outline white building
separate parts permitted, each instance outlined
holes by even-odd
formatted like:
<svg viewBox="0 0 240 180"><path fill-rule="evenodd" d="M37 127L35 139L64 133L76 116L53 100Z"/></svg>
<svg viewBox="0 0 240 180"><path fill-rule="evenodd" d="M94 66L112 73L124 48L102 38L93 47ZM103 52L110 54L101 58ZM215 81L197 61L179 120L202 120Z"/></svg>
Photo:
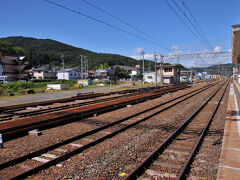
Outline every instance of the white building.
<svg viewBox="0 0 240 180"><path fill-rule="evenodd" d="M144 82L151 83L155 83L155 79L156 73L154 72L149 72L147 73L143 73ZM157 83L160 83L160 76L161 75L157 74Z"/></svg>
<svg viewBox="0 0 240 180"><path fill-rule="evenodd" d="M180 67L177 65L164 65L163 68L163 83L168 84L175 84L180 83ZM155 82L155 72L148 72L150 73L145 73L143 74L145 83L146 82ZM157 75L157 83L160 83L161 73L160 69L158 66Z"/></svg>
<svg viewBox="0 0 240 180"><path fill-rule="evenodd" d="M138 69L134 67L127 66L121 65L116 65L113 67L116 67L117 66L125 71L131 76L140 74L140 69Z"/></svg>
<svg viewBox="0 0 240 180"><path fill-rule="evenodd" d="M80 74L77 72L72 68L68 69L61 69L58 71L57 72L57 79L66 80L76 80Z"/></svg>

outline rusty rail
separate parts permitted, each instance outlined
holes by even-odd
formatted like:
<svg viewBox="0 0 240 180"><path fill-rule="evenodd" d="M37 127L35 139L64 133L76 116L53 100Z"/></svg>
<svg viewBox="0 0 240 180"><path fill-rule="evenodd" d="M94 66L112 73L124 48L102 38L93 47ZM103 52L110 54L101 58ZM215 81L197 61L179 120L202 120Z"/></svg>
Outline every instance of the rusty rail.
<svg viewBox="0 0 240 180"><path fill-rule="evenodd" d="M165 139L163 143L162 143L146 158L131 172L123 179L127 180L136 179L138 175L140 175L145 169L145 168L149 167L152 162L158 157L158 154L162 152L168 145L187 125L207 104L218 92L226 83L227 82L224 82L207 100L193 113L175 130L172 134ZM228 81L227 85L229 83ZM184 169L183 171L185 171Z"/></svg>
<svg viewBox="0 0 240 180"><path fill-rule="evenodd" d="M18 119L0 123L0 132L5 140L11 136L15 136L18 134L25 133L30 130L37 128L41 128L45 126L46 128L46 124L54 124L66 122L71 122L75 119L80 119L92 116L94 114L99 113L103 113L112 110L117 109L129 104L135 104L149 99L153 99L159 97L164 93L172 92L183 89L189 87L185 85L177 87L167 88L163 90L155 92L151 92L139 95L132 97L123 98L123 99L100 103L86 106L69 109L50 113L39 115L32 117L26 117Z"/></svg>
<svg viewBox="0 0 240 180"><path fill-rule="evenodd" d="M212 86L207 86L191 92L187 93L169 101L162 103L161 104L156 106L155 108L163 105L183 97L187 95L191 95L187 97L164 108L159 111L145 117L133 123L129 124L123 128L122 128L111 133L85 145L72 151L65 154L57 158L43 164L33 169L31 169L27 171L12 178L10 179L20 179L25 178L33 174L34 174L43 169L45 169L62 161L69 158L70 157L79 153L88 148L116 135L152 117L178 104L203 91L207 89ZM6 168L7 166L14 165L18 163L39 155L53 149L58 148L61 146L89 135L119 123L138 115L142 113L148 112L150 110L154 109L154 107L134 115L132 115L128 117L118 121L102 127L98 128L77 136L64 141L43 149L18 158L0 165L0 169Z"/></svg>

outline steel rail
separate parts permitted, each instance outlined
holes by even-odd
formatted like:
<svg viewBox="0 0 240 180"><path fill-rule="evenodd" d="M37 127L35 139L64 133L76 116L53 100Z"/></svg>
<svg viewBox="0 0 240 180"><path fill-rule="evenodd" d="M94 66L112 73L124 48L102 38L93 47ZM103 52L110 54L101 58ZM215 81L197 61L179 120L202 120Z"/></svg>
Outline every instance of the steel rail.
<svg viewBox="0 0 240 180"><path fill-rule="evenodd" d="M188 168L190 164L200 145L200 143L203 139L204 135L205 137L206 132L208 129L215 116L217 111L224 96L228 86L228 84L227 83L225 90L224 88L224 92L222 93L220 98L213 111L213 112L209 118L207 122L202 130L200 135L191 152L185 163L182 168L178 175L177 180L183 179L185 176Z"/></svg>
<svg viewBox="0 0 240 180"><path fill-rule="evenodd" d="M5 116L1 117L0 116L0 121L3 121L12 120L13 115L14 116L18 116L18 118L22 118L23 117L37 115L41 114L46 113L62 110L70 108L83 106L87 105L94 104L102 102L104 102L112 100L119 99L132 96L135 94L127 94L129 95L124 95L116 97L112 97L108 98L95 100L91 101L78 103L70 105L64 105L56 107L52 107L45 109L41 109L33 111L27 112L15 112L10 115Z"/></svg>
<svg viewBox="0 0 240 180"><path fill-rule="evenodd" d="M142 171L151 164L153 160L157 158L158 154L163 151L166 147L181 130L187 126L187 125L207 104L218 92L226 83L227 82L224 82L205 102L194 112L181 124L178 128L163 141L150 155L146 158L132 171L123 179L127 180L136 179L137 176L142 173Z"/></svg>
<svg viewBox="0 0 240 180"><path fill-rule="evenodd" d="M198 94L203 91L211 87L213 85L207 85L207 86L200 88L191 92L185 94L178 97L162 103L153 107L129 116L124 118L108 124L89 131L87 132L68 139L50 146L39 150L20 157L9 161L2 164L0 164L0 170L12 165L16 165L16 164L24 161L30 158L37 156L46 152L57 148L61 146L77 140L84 137L91 135L95 133L113 126L120 123L137 116L147 112L151 110L153 110L159 107L174 101L188 95L195 93L194 95ZM192 94L191 98L193 96Z"/></svg>
<svg viewBox="0 0 240 180"><path fill-rule="evenodd" d="M42 109L28 112L11 112L14 110L12 109L15 105L7 107L10 109L10 115L2 116L0 117L0 121L4 121L11 120L12 117L15 116L20 116L17 118L22 118L22 117L35 115L52 112L54 111L67 109L70 108L82 106L92 104L108 101L121 98L128 97L136 95L136 93L140 94L143 93L143 89L146 93L146 88L148 90L147 91L151 91L156 92L167 88L178 87L176 86L173 86L169 87L163 87L156 90L156 88L155 87L145 88L135 89L128 90L124 90L119 92L115 92L109 93L105 95L101 95L104 96L114 94L127 94L127 95L117 96L119 97L113 97L102 99L95 100L86 102L79 103L71 105L64 105L57 107L51 107L46 109ZM19 106L23 106L21 110L25 109L28 104L23 104L21 105L16 105ZM9 111L4 111L8 113L9 113ZM71 100L74 101L76 100L76 99ZM130 93L132 94L128 94L126 93ZM94 98L96 97L92 97L90 98ZM81 100L82 99L78 99L77 100ZM37 103L40 104L41 102ZM54 101L53 99L52 101ZM68 100L67 102L69 102ZM17 110L19 110L18 108Z"/></svg>
<svg viewBox="0 0 240 180"><path fill-rule="evenodd" d="M149 88L143 88L126 90L116 91L108 93L104 93L88 94L83 94L85 95L71 97L58 99L44 101L29 103L20 104L7 106L0 107L0 113L4 112L5 111L9 112L14 111L17 109L18 110L24 109L24 108L32 106L45 105L47 105L55 103L64 103L76 100L82 100L86 99L93 98L110 95L115 94L120 94L133 93L137 93L145 91L150 91L158 88L160 87L151 87ZM175 85L175 87L179 86L179 84L177 85ZM174 87L173 85L172 87Z"/></svg>
<svg viewBox="0 0 240 180"><path fill-rule="evenodd" d="M67 119L70 122L77 118L82 118L89 117L96 113L96 112L100 113L104 113L109 111L123 107L128 104L134 104L145 101L145 100L152 99L159 97L163 94L165 93L172 92L186 88L188 86L182 86L176 88L155 92L146 93L142 95L136 95L138 96L124 98L120 100L116 100L100 103L87 106L74 108L57 112L55 112L39 115L32 119L32 117L27 117L0 123L0 132L3 136L4 139L10 135L14 135L18 133L22 133L32 129L35 128L41 128L44 124L49 123L53 124L61 122L66 122Z"/></svg>
<svg viewBox="0 0 240 180"><path fill-rule="evenodd" d="M180 100L180 101L165 108L157 112L139 120L138 121L128 125L123 128L111 133L96 140L83 146L65 154L64 155L57 158L41 165L40 166L25 172L19 175L12 178L13 179L21 179L33 174L41 170L49 167L49 166L57 164L57 163L66 159L88 148L101 142L118 134L144 121L165 110L170 108L177 104L178 104L184 100ZM31 155L31 156L26 159L28 159L33 157L37 154ZM56 148L59 147L60 143L64 143L62 142L60 142ZM194 95L190 95L192 96L186 98L185 100L191 97ZM117 123L115 122L111 124L113 125ZM78 139L82 137L79 137L83 135L79 135ZM121 122L125 119L118 121ZM44 153L45 152L41 152L40 154ZM109 127L110 127L110 125L106 125ZM103 127L99 127L102 129L103 129ZM96 129L94 130L91 131L96 131ZM203 91L203 88L202 90L199 91ZM134 116L133 114L131 117ZM7 164L10 165L11 163ZM69 140L71 142L73 139L71 140L71 141ZM76 139L75 139L73 140L78 140ZM0 168L2 166L1 164ZM147 109L146 111L148 111ZM100 128L96 128L98 129ZM51 148L50 150L52 150Z"/></svg>
<svg viewBox="0 0 240 180"><path fill-rule="evenodd" d="M0 113L4 112L5 111L14 110L19 109L17 110L23 109L30 106L47 105L55 103L64 103L76 100L81 100L91 98L95 98L97 97L109 95L110 94L99 93L97 94L92 94L79 96L66 98L52 100L36 102L32 103L29 103L14 105L0 107Z"/></svg>

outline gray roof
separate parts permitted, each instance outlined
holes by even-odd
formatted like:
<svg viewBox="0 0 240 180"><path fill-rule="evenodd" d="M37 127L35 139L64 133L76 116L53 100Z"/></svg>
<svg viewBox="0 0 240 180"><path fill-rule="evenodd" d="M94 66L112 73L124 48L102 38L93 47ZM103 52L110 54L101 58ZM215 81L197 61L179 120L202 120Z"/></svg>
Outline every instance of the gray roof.
<svg viewBox="0 0 240 180"><path fill-rule="evenodd" d="M116 65L113 67L117 67L117 66L127 71L131 70L132 71L137 71L138 69L134 67L121 65Z"/></svg>
<svg viewBox="0 0 240 180"><path fill-rule="evenodd" d="M68 68L70 69L61 69L57 71L59 73L66 72L77 71L73 68Z"/></svg>

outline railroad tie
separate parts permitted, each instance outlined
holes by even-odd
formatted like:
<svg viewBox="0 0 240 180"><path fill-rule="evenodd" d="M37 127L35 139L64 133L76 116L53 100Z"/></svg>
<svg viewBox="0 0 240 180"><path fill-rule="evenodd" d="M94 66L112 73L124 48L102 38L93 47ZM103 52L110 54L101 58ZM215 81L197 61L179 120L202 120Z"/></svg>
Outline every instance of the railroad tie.
<svg viewBox="0 0 240 180"><path fill-rule="evenodd" d="M31 159L39 162L46 163L50 161L50 160L43 158L39 157L35 157ZM57 167L62 167L62 164L56 164Z"/></svg>

